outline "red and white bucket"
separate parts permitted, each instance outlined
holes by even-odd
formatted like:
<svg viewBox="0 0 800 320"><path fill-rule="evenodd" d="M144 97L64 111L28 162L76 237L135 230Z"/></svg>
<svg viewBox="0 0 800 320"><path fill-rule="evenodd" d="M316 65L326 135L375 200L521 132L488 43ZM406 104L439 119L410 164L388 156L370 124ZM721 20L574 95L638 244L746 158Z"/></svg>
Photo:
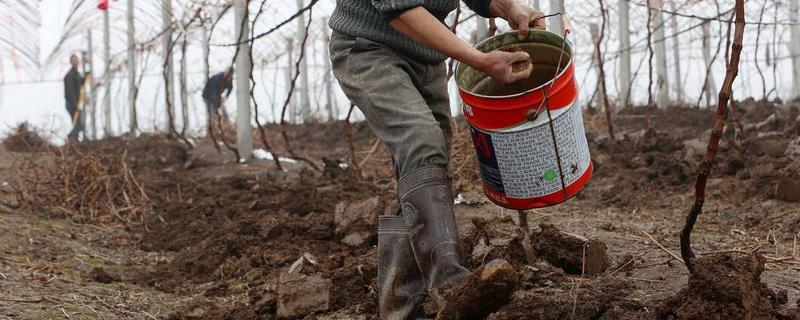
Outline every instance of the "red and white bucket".
<svg viewBox="0 0 800 320"><path fill-rule="evenodd" d="M470 125L485 193L491 201L503 207L521 210L544 207L561 203L578 193L590 178L593 168L584 129L581 108L578 98L578 87L575 79L571 45L563 38L549 31L532 30L526 39L518 40L516 32L497 35L477 44L476 48L484 52L510 47L530 53L534 71L529 79L510 85L499 85L485 74L462 64L456 69L456 80L464 106L463 114Z"/></svg>

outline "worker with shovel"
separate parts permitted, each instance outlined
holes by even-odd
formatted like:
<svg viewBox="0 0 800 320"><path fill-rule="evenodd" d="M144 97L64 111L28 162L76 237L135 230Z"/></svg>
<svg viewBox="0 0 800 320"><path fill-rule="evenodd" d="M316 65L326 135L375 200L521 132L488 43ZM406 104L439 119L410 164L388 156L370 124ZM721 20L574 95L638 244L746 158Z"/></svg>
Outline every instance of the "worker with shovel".
<svg viewBox="0 0 800 320"><path fill-rule="evenodd" d="M83 131L83 116L81 110L81 95L84 85L84 77L79 74L78 67L80 62L78 56L74 54L70 56L70 63L71 67L63 79L64 84L65 104L73 127L68 135L68 140L77 140L79 136Z"/></svg>
<svg viewBox="0 0 800 320"><path fill-rule="evenodd" d="M396 216L379 217L378 263L379 311L382 319L413 319L421 316L421 304L429 294L439 308L437 319L478 319L497 309L516 287L515 270L504 259L490 262L472 275L461 263L460 241L454 216L452 186L448 171L451 140L450 113L445 58L450 57L488 74L497 81L507 83L529 78L532 66L515 71L512 65L531 59L526 52L480 52L451 32L442 21L460 4L454 0L339 0L328 25L334 30L329 46L334 73L346 95L362 111L373 133L387 145L395 162L400 207ZM524 37L531 26L544 27L540 12L515 0L462 0L476 13L485 17L498 17L504 19Z"/></svg>
<svg viewBox="0 0 800 320"><path fill-rule="evenodd" d="M208 79L202 92L202 96L207 108L208 120L209 125L213 124L218 113L220 110L222 113L222 118L226 123L228 120L227 112L221 107L223 100L230 96L233 86L233 68L231 67L223 72L218 73ZM223 92L225 95L223 99Z"/></svg>

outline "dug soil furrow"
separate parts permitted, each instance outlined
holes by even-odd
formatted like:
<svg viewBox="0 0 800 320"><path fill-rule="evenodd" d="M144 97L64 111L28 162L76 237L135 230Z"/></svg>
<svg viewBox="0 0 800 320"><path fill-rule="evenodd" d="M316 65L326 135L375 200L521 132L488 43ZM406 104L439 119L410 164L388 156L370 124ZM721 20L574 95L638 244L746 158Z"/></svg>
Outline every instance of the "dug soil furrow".
<svg viewBox="0 0 800 320"><path fill-rule="evenodd" d="M362 172L355 172L343 123L288 126L293 146L325 168L319 173L301 162L285 162L285 171L277 170L272 160L255 160L240 165L226 153L217 153L210 141L200 139L192 150L164 136L144 136L133 140L113 139L60 148L61 152L0 152L0 179L9 183L3 194L4 212L0 214L0 318L31 319L72 315L126 319L377 319L376 217L396 212L395 184L389 155L362 122L354 125L355 153ZM457 196L456 214L466 266L474 270L499 257L510 261L518 275L518 291L487 319L716 319L723 314L732 319L796 319L800 287L800 264L794 242L800 230L800 201L787 185L799 180L800 129L797 106L748 101L739 103L745 132L726 132L709 186L708 200L695 232L695 246L704 263L719 266L718 273L734 268L751 275L738 280L744 296L731 297L729 308L706 299L704 280L728 289L718 277L689 276L679 254L678 235L692 198L692 183L713 113L679 106L656 111L656 132L644 130L644 108L627 108L617 114L617 141L605 136L604 116L586 113L587 130L595 171L585 190L564 204L528 212L534 262L527 259L525 238L518 232L517 213L491 204L483 197L470 137L460 121L452 158ZM52 172L71 178L75 173L58 169L79 167L82 161L101 163L110 182L124 186L119 193L76 194L93 202L62 201L54 190L47 203L20 196L28 175ZM278 127L266 127L269 141L280 141ZM146 204L136 210L122 205L146 198ZM40 181L70 187L66 178ZM737 258L723 261L713 254L723 251ZM135 199L129 193L141 186L144 196ZM109 165L120 159L127 165L120 168ZM282 145L273 150L283 156ZM425 311L435 313L430 302Z"/></svg>

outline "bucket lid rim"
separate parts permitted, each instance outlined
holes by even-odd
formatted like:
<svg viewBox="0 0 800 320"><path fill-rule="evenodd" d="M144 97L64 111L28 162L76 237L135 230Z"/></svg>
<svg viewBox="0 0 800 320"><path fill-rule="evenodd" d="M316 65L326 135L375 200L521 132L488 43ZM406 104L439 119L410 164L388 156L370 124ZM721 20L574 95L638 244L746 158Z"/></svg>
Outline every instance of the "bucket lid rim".
<svg viewBox="0 0 800 320"><path fill-rule="evenodd" d="M574 59L570 58L568 62L564 66L563 70L557 73L554 78L536 87L519 93L508 95L490 95L478 94L461 86L458 80L461 73L461 66L470 67L460 61L456 61L454 77L455 75L455 83L458 89L462 92L478 98L493 99L503 99L514 98L524 96L536 91L542 90L547 86L553 83L567 72L572 66ZM518 33L515 31L510 31L490 37L474 45L476 48L490 40L504 36ZM571 49L573 47L571 42L568 39L548 30L531 29L530 33L537 32L549 33L563 39Z"/></svg>

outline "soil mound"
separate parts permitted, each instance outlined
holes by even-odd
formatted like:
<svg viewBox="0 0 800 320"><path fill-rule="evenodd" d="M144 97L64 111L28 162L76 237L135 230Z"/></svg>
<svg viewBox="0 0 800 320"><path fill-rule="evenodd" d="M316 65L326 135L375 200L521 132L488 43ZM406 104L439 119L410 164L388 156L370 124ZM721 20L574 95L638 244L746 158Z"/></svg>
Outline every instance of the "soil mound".
<svg viewBox="0 0 800 320"><path fill-rule="evenodd" d="M734 256L727 254L719 254L698 258L695 262L694 271L689 278L688 287L663 303L659 308L658 312L661 318L674 319L692 319L696 320L711 319L797 319L781 309L781 304L786 304L785 292L782 298L760 281L760 277L764 270L764 258L758 255Z"/></svg>
<svg viewBox="0 0 800 320"><path fill-rule="evenodd" d="M172 260L136 272L133 282L154 287L167 292L173 292L192 284L206 288L204 295L210 297L248 296L250 301L239 301L232 306L218 306L230 312L247 312L265 316L293 305L292 297L305 297L304 288L299 287L290 294L278 294L291 281L281 284L281 274L301 260L303 273L310 278L331 283L334 289L319 302L328 312L357 306L359 313L376 313L376 278L375 253L371 245L354 247L343 242L336 234L335 211L338 203L363 201L365 195L381 194L371 186L354 180L343 181L342 175L331 181L308 169L297 172L282 172L272 171L256 176L238 175L217 179L182 175L186 179L169 179L160 182L165 190L175 190L177 183L185 186L179 198L176 194L164 195L173 200L166 202L147 224L148 230L143 233L141 248L150 251L172 251L176 254ZM205 319L224 319L211 314Z"/></svg>
<svg viewBox="0 0 800 320"><path fill-rule="evenodd" d="M377 312L375 217L396 208L391 157L363 123L353 124L354 151L349 146L343 122L330 124L303 124L286 128L296 152L316 162L323 170L313 171L302 162L286 166L286 171L275 170L273 164L255 161L240 165L224 149L218 154L209 140L200 140L192 150L165 135L115 138L70 145L52 152L32 154L34 173L28 177L28 196L51 201L47 212L84 212L89 224L123 218L132 241L102 240L112 248L142 249L147 259L129 261L122 272L107 267L83 275L95 284L120 281L131 282L164 291L182 305L161 316L170 319L274 319L278 317L313 319L375 319ZM685 269L639 241L640 229L664 229L658 237L671 237L676 211L683 215L699 159L705 150L709 125L715 115L707 110L665 108L652 111L654 130L646 130L645 108L627 108L618 113L618 139L613 142L588 125L589 142L596 171L586 190L562 207L543 210L527 239L510 216L480 206L468 192L485 203L469 131L461 119L456 120L452 165L455 187L466 200L457 206L466 267L474 271L493 259L507 259L518 276L517 290L499 310L476 311L490 319L743 319L797 319L797 312L785 310L786 300L797 301L797 292L773 292L759 281L764 263L756 258L706 256L697 260L698 272L677 296L685 278ZM798 165L788 166L800 153L800 144L794 111L772 107L766 112L742 103L742 126L728 126L710 182L709 199L717 201L713 214L704 216L702 250L742 248L768 232L783 244L800 223L792 208ZM793 280L792 270L770 270L769 284ZM282 141L278 125L268 127L269 141ZM276 143L275 153L285 155L285 145Z"/></svg>
<svg viewBox="0 0 800 320"><path fill-rule="evenodd" d="M129 167L139 173L152 173L152 171L163 169L170 167L179 167L185 165L189 159L187 146L175 139L170 138L164 134L144 134L136 138L130 139L123 137L113 137L95 141L88 141L77 145L78 150L84 153L99 154L114 154L125 155Z"/></svg>

